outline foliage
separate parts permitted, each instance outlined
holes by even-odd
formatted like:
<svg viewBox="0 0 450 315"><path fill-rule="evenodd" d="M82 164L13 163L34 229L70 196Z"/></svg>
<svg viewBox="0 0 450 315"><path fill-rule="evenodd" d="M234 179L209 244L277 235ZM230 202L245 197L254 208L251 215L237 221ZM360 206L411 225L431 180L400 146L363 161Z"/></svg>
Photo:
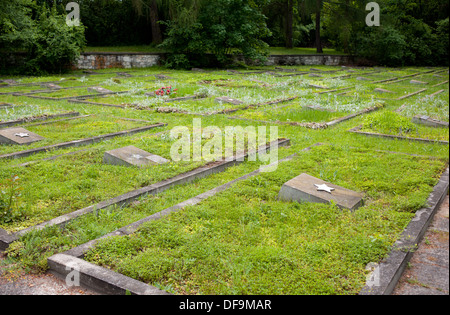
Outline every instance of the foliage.
<svg viewBox="0 0 450 315"><path fill-rule="evenodd" d="M370 115L365 118L363 126L366 128L369 128L377 130L400 130L400 132L405 132L407 133L411 131L416 129L416 125L409 119L395 112L389 111L382 111L377 113Z"/></svg>
<svg viewBox="0 0 450 315"><path fill-rule="evenodd" d="M19 9L18 13L7 12L0 21L0 42L8 49L14 51L22 51L26 53L24 65L18 67L18 71L22 73L34 74L47 73L60 73L69 70L71 66L78 58L81 50L85 45L84 30L84 26L67 26L65 15L58 14L55 6L48 8L44 3L41 7L35 3L30 1L20 0L21 2L12 1L17 4L15 9Z"/></svg>
<svg viewBox="0 0 450 315"><path fill-rule="evenodd" d="M264 16L246 0L221 0L217 1L203 1L196 18L191 19L187 24L186 11L182 11L176 20L167 22L168 31L167 38L160 46L171 53L167 65L173 68L200 65L198 57L206 52L212 53L219 64L224 65L230 62L230 53L242 53L245 58L260 61L264 60L268 46L261 38L268 35L269 31L266 26Z"/></svg>

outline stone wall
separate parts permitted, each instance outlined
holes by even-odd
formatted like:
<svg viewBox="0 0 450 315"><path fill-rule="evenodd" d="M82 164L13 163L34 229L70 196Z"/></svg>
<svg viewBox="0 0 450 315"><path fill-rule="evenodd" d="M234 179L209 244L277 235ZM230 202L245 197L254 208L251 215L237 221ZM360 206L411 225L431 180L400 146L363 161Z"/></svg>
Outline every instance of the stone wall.
<svg viewBox="0 0 450 315"><path fill-rule="evenodd" d="M273 55L268 57L266 64L268 66L284 66L313 65L320 65L337 66L348 65L353 63L352 57L347 55Z"/></svg>
<svg viewBox="0 0 450 315"><path fill-rule="evenodd" d="M85 70L90 70L110 68L142 68L155 66L161 64L161 60L165 57L163 54L122 53L84 53L80 57L76 66L73 68ZM336 66L352 64L352 57L344 55L273 55L268 58L266 65L268 66L311 65L323 65ZM236 57L236 61L244 62L243 57Z"/></svg>
<svg viewBox="0 0 450 315"><path fill-rule="evenodd" d="M160 64L161 54L126 53L82 53L77 63L74 67L75 69L90 70L112 68L143 68L155 66Z"/></svg>

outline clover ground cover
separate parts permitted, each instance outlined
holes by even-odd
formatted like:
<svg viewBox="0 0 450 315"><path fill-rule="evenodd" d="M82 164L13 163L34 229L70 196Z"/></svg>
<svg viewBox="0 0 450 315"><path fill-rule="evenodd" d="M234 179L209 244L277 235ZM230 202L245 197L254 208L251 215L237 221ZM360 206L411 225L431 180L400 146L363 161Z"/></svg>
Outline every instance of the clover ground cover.
<svg viewBox="0 0 450 315"><path fill-rule="evenodd" d="M386 255L390 247L414 214L424 204L446 162L391 154L361 152L343 149L337 146L322 146L302 154L291 162L282 163L276 173L264 174L245 181L195 206L191 206L160 220L148 223L133 235L101 240L86 256L87 260L176 294L356 294L365 284L365 266L372 261L377 261ZM304 172L365 193L366 206L354 212L340 210L334 205L315 205L308 203L285 203L277 200L279 190L284 182Z"/></svg>

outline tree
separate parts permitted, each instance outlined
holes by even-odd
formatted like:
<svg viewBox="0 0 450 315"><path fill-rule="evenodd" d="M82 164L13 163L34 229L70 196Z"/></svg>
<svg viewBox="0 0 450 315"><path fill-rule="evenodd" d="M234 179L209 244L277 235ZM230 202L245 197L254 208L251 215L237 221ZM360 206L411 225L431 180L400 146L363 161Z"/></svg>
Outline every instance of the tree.
<svg viewBox="0 0 450 315"><path fill-rule="evenodd" d="M162 5L161 0L132 0L132 3L139 15L144 16L150 21L152 37L152 41L154 44L158 44L162 43L163 39L162 33L160 25L159 12L159 7Z"/></svg>
<svg viewBox="0 0 450 315"><path fill-rule="evenodd" d="M242 53L246 59L263 61L266 55L268 46L261 38L270 34L265 22L265 17L261 12L256 4L246 0L218 0L214 1L204 0L185 1L185 6L180 6L175 18L166 22L168 28L167 37L161 47L171 52L168 65L174 67L188 67L199 64L204 58L204 53L210 53L214 55L217 62L221 65L227 64L230 60L230 54Z"/></svg>
<svg viewBox="0 0 450 315"><path fill-rule="evenodd" d="M301 0L302 13L303 15L310 14L314 14L315 16L315 46L317 50L317 53L323 53L323 50L321 38L321 32L322 10L324 2L324 0Z"/></svg>
<svg viewBox="0 0 450 315"><path fill-rule="evenodd" d="M47 72L54 73L63 72L69 70L72 63L76 61L79 56L81 49L85 46L84 31L84 26L68 26L66 23L66 15L57 14L56 1L52 3L52 7L50 9L44 1L40 7L35 1L27 0L0 0L0 3L4 9L0 15L0 43L4 53L20 51L26 52L26 58L22 66L15 69L28 74L38 74ZM7 60L4 58L0 58L0 60Z"/></svg>

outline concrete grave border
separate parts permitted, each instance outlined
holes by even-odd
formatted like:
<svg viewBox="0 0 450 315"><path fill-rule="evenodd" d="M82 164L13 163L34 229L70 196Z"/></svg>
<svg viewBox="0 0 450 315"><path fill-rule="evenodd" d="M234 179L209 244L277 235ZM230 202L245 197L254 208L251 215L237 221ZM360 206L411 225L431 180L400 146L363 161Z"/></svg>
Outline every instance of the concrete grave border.
<svg viewBox="0 0 450 315"><path fill-rule="evenodd" d="M436 143L444 145L449 145L449 141L438 140L419 138L410 138L402 136L391 135L378 133L369 132L365 132L359 131L362 129L362 125L361 125L348 130L348 132L369 136L384 138L391 139L397 139L413 141L417 142L430 143Z"/></svg>
<svg viewBox="0 0 450 315"><path fill-rule="evenodd" d="M368 284L360 291L359 295L391 295L396 287L406 268L408 263L413 256L414 250L417 246L422 241L425 234L433 219L447 195L449 190L449 169L448 166L446 170L442 175L438 183L434 188L428 199L428 206L416 212L416 216L411 221L400 238L394 245L392 250L387 258L376 267L374 275L378 278L373 280L380 283Z"/></svg>
<svg viewBox="0 0 450 315"><path fill-rule="evenodd" d="M118 137L123 136L130 135L138 133L143 132L156 128L168 126L164 123L158 123L152 125L146 126L124 131L86 138L84 139L71 141L57 144L41 147L23 151L0 155L0 160L5 159L16 159L25 157L42 152L71 147L75 147L92 144L101 141Z"/></svg>
<svg viewBox="0 0 450 315"><path fill-rule="evenodd" d="M0 129L9 127L21 124L24 124L36 121L45 121L57 118L72 117L76 117L80 116L80 112L69 112L67 113L58 114L50 115L45 115L34 117L28 117L16 120L8 121L4 122L0 122Z"/></svg>
<svg viewBox="0 0 450 315"><path fill-rule="evenodd" d="M60 278L65 279L76 266L81 275L80 278L80 283L82 287L86 287L102 294L117 295L124 295L128 293L135 295L167 295L168 293L144 283L123 275L119 273L93 264L83 260L85 253L94 246L100 240L116 236L126 236L134 233L144 224L148 222L158 220L172 213L177 212L188 206L196 205L213 196L228 189L236 183L261 174L261 168L227 183L166 209L110 233L104 236L81 245L68 251L50 257L47 261L50 269L50 273ZM277 162L277 163L289 161L299 155L293 154ZM318 143L301 151L303 152L311 150L313 147L323 145Z"/></svg>
<svg viewBox="0 0 450 315"><path fill-rule="evenodd" d="M219 162L214 162L177 176L127 193L119 196L79 210L67 214L22 230L11 234L0 228L0 250L6 250L13 242L18 240L22 236L32 231L39 230L52 226L63 226L72 220L84 215L113 207L121 207L135 201L144 196L158 194L174 186L191 182L197 179L203 178L212 174L222 172L230 167L240 163L246 157L257 152L252 151L239 153L231 160L226 160ZM276 143L280 146L286 146L290 145L290 139L279 139ZM270 150L273 143L258 147L258 152Z"/></svg>
<svg viewBox="0 0 450 315"><path fill-rule="evenodd" d="M231 119L247 121L269 124L285 125L296 126L304 127L314 129L325 129L329 127L354 118L383 108L379 106L375 106L373 107L367 108L359 112L345 116L329 122L325 123L310 122L306 123L294 122L269 121L256 120L244 118L237 116L231 116L227 118Z"/></svg>

